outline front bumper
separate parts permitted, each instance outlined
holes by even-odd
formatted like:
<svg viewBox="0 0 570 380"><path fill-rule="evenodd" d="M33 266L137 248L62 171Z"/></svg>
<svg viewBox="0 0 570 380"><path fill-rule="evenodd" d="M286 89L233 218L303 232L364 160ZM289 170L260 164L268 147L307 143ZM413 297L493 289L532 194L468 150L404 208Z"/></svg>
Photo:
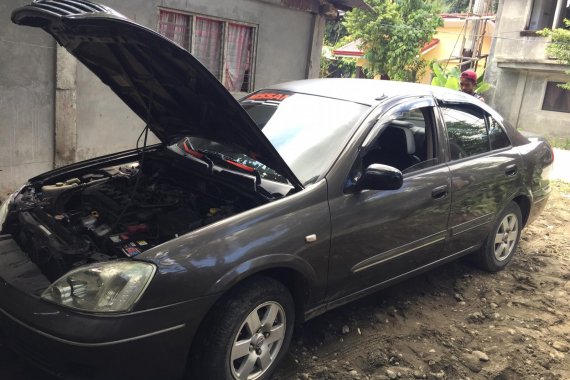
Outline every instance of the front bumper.
<svg viewBox="0 0 570 380"><path fill-rule="evenodd" d="M23 324L4 310L0 310L0 339L9 347L42 369L58 377L66 379L177 379L183 374L187 357L189 341L185 341L180 337L187 336L186 326L155 333L154 335L137 337L125 341L103 342L89 344L65 340L45 334L40 330Z"/></svg>
<svg viewBox="0 0 570 380"><path fill-rule="evenodd" d="M213 302L211 298L203 298L151 310L145 310L119 315L96 315L77 312L44 301L39 298L40 289L47 281L35 267L11 240L2 240L0 244L0 338L6 345L46 371L64 379L179 379L184 373L190 346L197 326ZM25 283L34 285L25 289Z"/></svg>

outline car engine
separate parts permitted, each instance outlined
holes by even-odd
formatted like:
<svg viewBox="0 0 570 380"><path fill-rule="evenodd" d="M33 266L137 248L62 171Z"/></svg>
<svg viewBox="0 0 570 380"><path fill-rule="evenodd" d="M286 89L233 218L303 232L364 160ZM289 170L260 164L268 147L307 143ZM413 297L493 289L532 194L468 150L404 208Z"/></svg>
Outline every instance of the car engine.
<svg viewBox="0 0 570 380"><path fill-rule="evenodd" d="M145 170L140 170L137 162L109 168L99 169L60 182L24 187L14 202L15 210L7 229L33 262L38 265L46 277L53 281L74 267L88 263L135 256L162 243L255 206L256 202L219 183L198 178L188 179L187 175L174 169L163 162L145 162Z"/></svg>

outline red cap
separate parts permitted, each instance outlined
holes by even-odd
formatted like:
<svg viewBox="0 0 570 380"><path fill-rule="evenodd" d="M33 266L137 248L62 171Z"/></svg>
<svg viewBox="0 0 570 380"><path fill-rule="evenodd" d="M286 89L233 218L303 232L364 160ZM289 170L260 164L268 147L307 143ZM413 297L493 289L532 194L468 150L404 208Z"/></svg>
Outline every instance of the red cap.
<svg viewBox="0 0 570 380"><path fill-rule="evenodd" d="M469 79L475 82L477 81L477 74L472 70L467 70L461 73L461 78L464 78Z"/></svg>

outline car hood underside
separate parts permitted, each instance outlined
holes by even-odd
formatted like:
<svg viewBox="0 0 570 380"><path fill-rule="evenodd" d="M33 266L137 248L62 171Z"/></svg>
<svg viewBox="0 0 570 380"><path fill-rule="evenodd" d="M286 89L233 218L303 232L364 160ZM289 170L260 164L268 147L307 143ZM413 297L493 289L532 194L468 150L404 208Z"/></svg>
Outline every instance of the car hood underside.
<svg viewBox="0 0 570 380"><path fill-rule="evenodd" d="M17 24L42 28L49 33L64 47L113 90L149 127L162 142L171 143L185 135L204 138L237 148L251 157L267 165L282 174L297 188L303 187L279 154L241 106L213 75L187 51L161 35L128 19L110 8L84 0L41 0L15 10L12 14L12 21Z"/></svg>

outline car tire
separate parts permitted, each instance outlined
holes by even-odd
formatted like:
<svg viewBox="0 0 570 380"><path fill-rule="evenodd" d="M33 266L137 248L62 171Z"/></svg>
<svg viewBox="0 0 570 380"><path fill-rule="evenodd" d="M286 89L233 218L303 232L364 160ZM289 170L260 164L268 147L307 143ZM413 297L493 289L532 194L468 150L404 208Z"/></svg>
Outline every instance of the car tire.
<svg viewBox="0 0 570 380"><path fill-rule="evenodd" d="M272 278L264 276L258 276L253 279L237 285L216 304L206 318L206 323L200 327L196 342L193 346L190 371L192 379L264 380L269 379L280 361L287 352L292 336L295 320L295 305L291 294L283 284Z"/></svg>
<svg viewBox="0 0 570 380"><path fill-rule="evenodd" d="M515 202L511 202L507 206L500 214L482 248L475 257L478 265L483 269L492 272L496 272L502 270L509 264L513 257L520 239L522 227L522 216L520 208Z"/></svg>

